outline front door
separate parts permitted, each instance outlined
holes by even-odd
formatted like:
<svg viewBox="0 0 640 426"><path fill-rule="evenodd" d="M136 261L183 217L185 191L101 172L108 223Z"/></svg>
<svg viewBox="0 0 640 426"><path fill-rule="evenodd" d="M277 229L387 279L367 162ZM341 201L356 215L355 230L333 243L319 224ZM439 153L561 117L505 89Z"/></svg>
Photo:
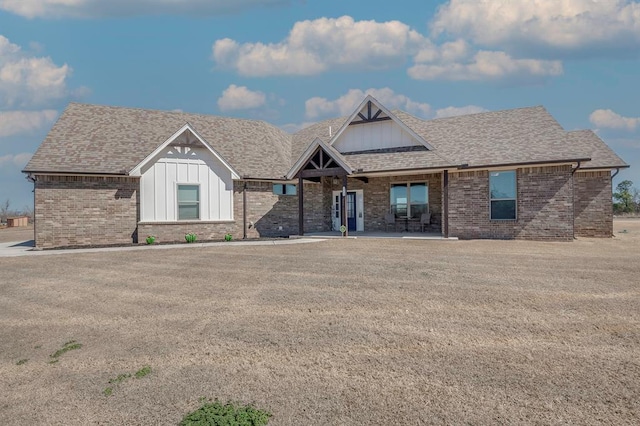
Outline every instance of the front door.
<svg viewBox="0 0 640 426"><path fill-rule="evenodd" d="M347 196L345 201L346 205L346 215L348 230L351 231L364 231L364 209L363 190L355 190L353 191L348 191ZM333 191L332 214L332 224L333 230L339 230L341 223L342 216L341 201L341 191Z"/></svg>
<svg viewBox="0 0 640 426"><path fill-rule="evenodd" d="M346 201L347 217L347 225L349 231L357 231L357 217L356 196L356 192L348 192Z"/></svg>

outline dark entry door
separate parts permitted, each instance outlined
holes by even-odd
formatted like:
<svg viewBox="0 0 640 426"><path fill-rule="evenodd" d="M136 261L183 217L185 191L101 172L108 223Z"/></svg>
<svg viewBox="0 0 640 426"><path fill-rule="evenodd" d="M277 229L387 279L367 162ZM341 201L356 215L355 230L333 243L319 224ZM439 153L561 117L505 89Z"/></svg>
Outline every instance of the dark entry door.
<svg viewBox="0 0 640 426"><path fill-rule="evenodd" d="M347 217L347 225L349 231L357 231L357 227L356 196L356 192L348 192L346 201Z"/></svg>

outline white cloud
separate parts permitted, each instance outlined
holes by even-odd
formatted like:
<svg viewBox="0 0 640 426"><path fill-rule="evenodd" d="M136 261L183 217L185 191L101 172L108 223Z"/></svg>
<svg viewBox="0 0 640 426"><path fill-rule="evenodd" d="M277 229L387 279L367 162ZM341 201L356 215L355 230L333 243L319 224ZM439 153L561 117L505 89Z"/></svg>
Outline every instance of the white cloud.
<svg viewBox="0 0 640 426"><path fill-rule="evenodd" d="M480 51L464 61L459 57L455 57L455 61L442 60L442 56L432 63L417 63L408 69L408 76L418 80L451 80L455 81L466 80L503 80L536 81L546 77L562 75L564 67L560 61L553 61L533 59L515 59L504 52L496 51Z"/></svg>
<svg viewBox="0 0 640 426"><path fill-rule="evenodd" d="M263 92L250 90L245 86L238 86L231 84L228 88L223 91L222 96L218 99L217 104L221 111L225 111L245 109L252 109L262 107L266 102L266 96Z"/></svg>
<svg viewBox="0 0 640 426"><path fill-rule="evenodd" d="M455 107L451 106L444 108L436 110L435 118L443 118L464 115L479 113L489 111L482 107L474 105L469 105L467 106L459 107Z"/></svg>
<svg viewBox="0 0 640 426"><path fill-rule="evenodd" d="M589 117L591 123L600 128L622 129L625 130L632 131L639 127L640 127L640 117L634 118L621 116L610 109L597 109Z"/></svg>
<svg viewBox="0 0 640 426"><path fill-rule="evenodd" d="M43 104L53 100L60 99L68 95L66 82L72 71L68 65L56 66L50 57L39 57L31 56L23 52L20 47L12 43L5 37L0 34L0 107L30 106Z"/></svg>
<svg viewBox="0 0 640 426"><path fill-rule="evenodd" d="M342 70L363 71L403 66L413 58L414 65L407 71L410 77L420 80L492 80L507 79L515 81L537 81L544 77L561 75L563 71L562 62L513 57L502 51L480 51L463 39L459 39L438 45L400 21L379 22L373 21L355 21L350 15L337 18L323 18L298 22L293 27L286 39L277 43L240 43L228 38L217 40L212 47L213 58L220 67L236 70L241 75L255 77L279 75L315 75L331 70Z"/></svg>
<svg viewBox="0 0 640 426"><path fill-rule="evenodd" d="M31 158L33 154L31 153L21 153L15 155L11 154L0 156L0 166L5 167L12 166L20 168L24 167L28 162Z"/></svg>
<svg viewBox="0 0 640 426"><path fill-rule="evenodd" d="M0 111L0 137L6 137L19 134L28 133L42 128L51 124L58 117L58 112L54 110L44 110L42 111L8 111L4 112Z"/></svg>
<svg viewBox="0 0 640 426"><path fill-rule="evenodd" d="M250 76L293 75L315 75L330 69L383 69L401 65L411 56L431 44L427 39L404 23L397 21L380 22L372 21L355 21L351 16L343 16L339 18L324 18L303 21L295 23L287 38L279 43L247 43L241 44L228 38L217 40L213 46L213 57L219 66L237 70L241 75Z"/></svg>
<svg viewBox="0 0 640 426"><path fill-rule="evenodd" d="M395 93L391 88L382 88L378 89L372 88L365 91L357 89L352 89L340 97L334 100L329 100L325 98L317 97L309 99L305 102L305 109L307 118L314 118L332 115L350 115L369 93L386 107L390 109L402 109L408 112L421 116L427 116L431 111L430 104L417 102L404 95Z"/></svg>
<svg viewBox="0 0 640 426"><path fill-rule="evenodd" d="M175 14L190 15L217 15L233 13L261 6L278 6L291 4L292 0L154 0L137 0L133 1L127 0L0 0L0 9L29 18L90 17L118 16Z"/></svg>
<svg viewBox="0 0 640 426"><path fill-rule="evenodd" d="M640 2L625 0L451 0L439 8L437 15L431 23L433 35L447 34L456 37L462 37L478 45L500 48L512 53L518 51L535 50L548 53L555 53L577 51L597 48L601 51L633 48L637 49L640 45Z"/></svg>

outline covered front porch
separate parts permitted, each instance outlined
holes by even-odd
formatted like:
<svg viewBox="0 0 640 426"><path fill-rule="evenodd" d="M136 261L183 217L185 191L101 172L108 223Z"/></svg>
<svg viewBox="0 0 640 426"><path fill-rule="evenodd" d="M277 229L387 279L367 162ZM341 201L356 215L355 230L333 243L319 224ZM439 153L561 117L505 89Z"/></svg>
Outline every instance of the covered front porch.
<svg viewBox="0 0 640 426"><path fill-rule="evenodd" d="M298 180L298 203L299 235L328 237L335 236L350 236L380 238L423 238L430 239L447 237L446 208L446 184L449 176L446 170L423 170L368 174L343 167L335 160L329 147L317 146L315 152L308 157L308 161L300 166L296 176Z"/></svg>

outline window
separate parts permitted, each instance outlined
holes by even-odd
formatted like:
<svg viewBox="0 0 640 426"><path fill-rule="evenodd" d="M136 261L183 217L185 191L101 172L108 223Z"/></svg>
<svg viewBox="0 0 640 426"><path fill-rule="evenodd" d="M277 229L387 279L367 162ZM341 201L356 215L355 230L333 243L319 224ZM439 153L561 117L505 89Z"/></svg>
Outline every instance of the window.
<svg viewBox="0 0 640 426"><path fill-rule="evenodd" d="M277 195L296 195L296 185L292 184L273 184L273 193Z"/></svg>
<svg viewBox="0 0 640 426"><path fill-rule="evenodd" d="M489 176L490 194L490 220L516 220L516 171L502 171L500 172L490 172Z"/></svg>
<svg viewBox="0 0 640 426"><path fill-rule="evenodd" d="M392 184L390 190L390 196L391 212L397 217L419 218L422 213L428 213L428 187L426 183L421 182L413 183Z"/></svg>
<svg viewBox="0 0 640 426"><path fill-rule="evenodd" d="M199 185L179 185L177 187L178 211L178 220L196 220L200 218L200 206Z"/></svg>

